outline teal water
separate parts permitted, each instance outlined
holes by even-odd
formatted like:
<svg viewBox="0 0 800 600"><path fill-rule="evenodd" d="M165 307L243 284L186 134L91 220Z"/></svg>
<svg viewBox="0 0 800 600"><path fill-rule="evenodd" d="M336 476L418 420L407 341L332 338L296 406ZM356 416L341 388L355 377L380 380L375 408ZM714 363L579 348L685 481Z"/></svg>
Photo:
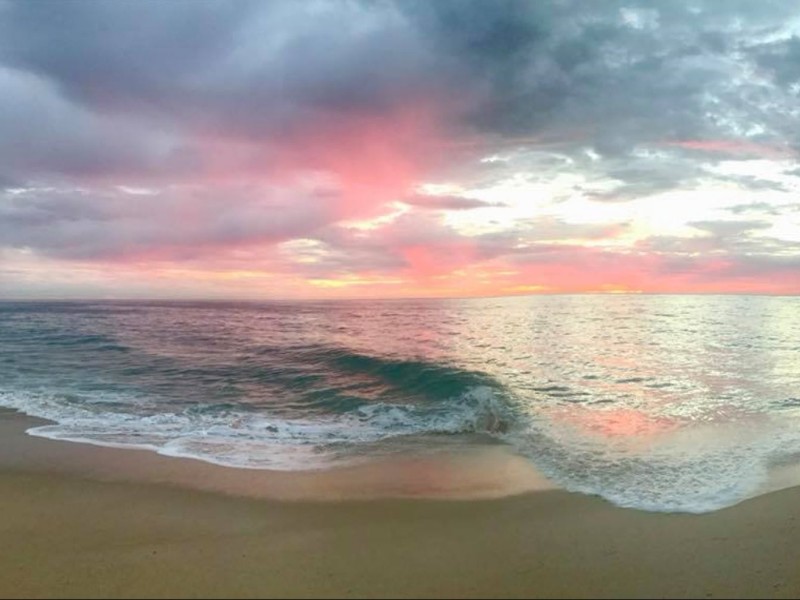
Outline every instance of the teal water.
<svg viewBox="0 0 800 600"><path fill-rule="evenodd" d="M528 459L553 482L573 491L600 495L617 504L646 510L704 512L728 506L763 491L773 471L800 465L800 298L751 296L620 296L584 295L455 300L308 302L288 303L0 302L0 404L54 422L30 431L37 436L105 445L146 448L163 454L191 457L233 467L289 470L333 468L395 454L433 451L444 446L501 443Z"/></svg>

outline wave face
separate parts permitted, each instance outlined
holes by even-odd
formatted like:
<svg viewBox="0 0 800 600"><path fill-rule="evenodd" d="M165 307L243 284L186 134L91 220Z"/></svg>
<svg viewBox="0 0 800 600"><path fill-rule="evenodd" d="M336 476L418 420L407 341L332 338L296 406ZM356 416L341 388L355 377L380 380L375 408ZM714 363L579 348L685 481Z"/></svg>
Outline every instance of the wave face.
<svg viewBox="0 0 800 600"><path fill-rule="evenodd" d="M554 482L570 490L602 496L619 505L654 511L706 512L728 506L769 489L773 472L791 470L800 460L800 299L783 297L689 296L551 296L507 299L298 303L0 303L0 404L53 422L30 431L35 435L102 445L147 448L166 455L191 457L233 467L291 470L327 468L367 461L391 453L430 451L452 444L505 443L530 460Z"/></svg>

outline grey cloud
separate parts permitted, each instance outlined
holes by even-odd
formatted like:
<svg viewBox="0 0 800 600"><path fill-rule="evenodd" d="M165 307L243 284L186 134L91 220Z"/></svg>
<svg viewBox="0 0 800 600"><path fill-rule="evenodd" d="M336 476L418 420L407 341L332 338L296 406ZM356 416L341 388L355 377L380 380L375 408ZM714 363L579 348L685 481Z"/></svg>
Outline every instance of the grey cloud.
<svg viewBox="0 0 800 600"><path fill-rule="evenodd" d="M575 244L564 244L538 243L518 250L508 255L507 259L510 264L522 266L556 264L568 266L575 265L591 270L604 269L610 266L615 266L623 263L630 258L629 254L622 253L587 247Z"/></svg>
<svg viewBox="0 0 800 600"><path fill-rule="evenodd" d="M136 112L147 116L243 133L277 133L296 124L331 112L377 110L404 99L397 97L420 82L424 59L413 31L395 17L389 4L265 2L203 0L190 2L151 3L126 0L112 3L80 0L66 4L59 2L14 2L0 24L0 60L55 81L68 97L102 112Z"/></svg>
<svg viewBox="0 0 800 600"><path fill-rule="evenodd" d="M521 239L526 241L528 245L553 240L594 240L614 237L622 232L628 227L628 223L608 224L600 224L570 223L551 218L540 218L521 223L516 230Z"/></svg>
<svg viewBox="0 0 800 600"><path fill-rule="evenodd" d="M598 2L584 1L538 2L453 0L355 3L206 1L160 3L123 1L111 3L87 0L70 2L10 2L0 17L0 61L54 82L68 98L95 111L152 119L154 130L179 124L256 136L279 136L298 126L310 126L346 113L380 111L430 95L448 100L455 131L491 133L500 144L507 136L538 134L577 135L603 155L626 157L635 145L668 139L731 135L736 120L756 122L768 119L757 105L761 98L740 93L750 84L737 79L742 60L733 50L765 28L778 26L790 9L784 2L766 2L755 9L747 2Z"/></svg>
<svg viewBox="0 0 800 600"><path fill-rule="evenodd" d="M497 203L486 202L481 200L458 196L441 196L417 194L412 196L407 197L402 200L405 204L425 209L440 210L467 210L479 208L498 207Z"/></svg>
<svg viewBox="0 0 800 600"><path fill-rule="evenodd" d="M720 92L730 78L730 59L720 55L721 40L741 35L741 18L759 13L770 18L790 10L774 3L757 12L744 3L695 3L691 6L670 2L528 2L455 2L410 3L407 11L418 19L440 49L451 54L466 74L465 79L479 83L490 95L485 105L477 108L476 124L494 130L515 132L546 129L550 125L564 126L568 122L593 128L599 148L612 152L618 141L624 151L631 140L647 136L683 137L719 129L705 120L702 103L709 92ZM640 28L625 20L625 12L652 13L653 26Z"/></svg>
<svg viewBox="0 0 800 600"><path fill-rule="evenodd" d="M140 170L156 168L164 153L163 134L148 135L128 121L111 121L70 103L57 95L49 82L32 74L0 67L0 159L5 170L23 181L39 175L51 176L60 174L113 176L135 168Z"/></svg>
<svg viewBox="0 0 800 600"><path fill-rule="evenodd" d="M636 248L647 253L653 252L677 256L689 254L701 254L706 255L717 252L722 250L719 239L705 236L701 237L657 236L652 236L644 240L637 243Z"/></svg>
<svg viewBox="0 0 800 600"><path fill-rule="evenodd" d="M23 185L23 183L17 179L7 176L0 171L0 192L3 192L5 190L17 188Z"/></svg>
<svg viewBox="0 0 800 600"><path fill-rule="evenodd" d="M800 273L800 254L779 256L762 255L752 255L739 257L726 269L720 274L724 276L763 276L768 275L797 278Z"/></svg>
<svg viewBox="0 0 800 600"><path fill-rule="evenodd" d="M307 235L335 219L333 205L312 192L293 189L287 190L227 186L208 189L165 190L155 195L130 195L118 191L33 189L21 194L0 194L0 248L25 248L51 257L90 260L135 259L140 256L186 260L198 256L212 256L219 246L234 247L240 245L274 243Z"/></svg>
<svg viewBox="0 0 800 600"><path fill-rule="evenodd" d="M694 227L711 234L697 237L653 236L636 243L636 249L647 254L654 253L681 264L681 259L701 260L712 256L723 259L732 265L745 265L764 264L781 265L800 257L796 242L752 234L768 229L770 225L762 221L746 221L707 221L691 223Z"/></svg>
<svg viewBox="0 0 800 600"><path fill-rule="evenodd" d="M596 174L604 180L609 178L619 183L612 189L599 191L590 187L582 191L591 199L602 202L623 202L649 196L696 183L706 173L702 165L678 156L640 156L632 155L623 160L617 159L605 161Z"/></svg>
<svg viewBox="0 0 800 600"><path fill-rule="evenodd" d="M88 0L10 3L0 19L0 160L24 177L53 174L71 177L137 175L143 177L191 178L201 171L216 137L250 138L256 146L253 158L265 172L270 168L271 151L287 137L329 126L346 127L344 118L383 113L430 94L442 85L431 77L430 59L416 35L389 4L308 2L229 2L204 0L167 3L124 1L110 3Z"/></svg>
<svg viewBox="0 0 800 600"><path fill-rule="evenodd" d="M401 271L408 266L404 251L410 248L420 247L441 255L443 261L461 261L471 264L504 257L514 262L525 262L562 259L577 246L551 243L558 240L597 239L613 236L621 232L625 225L605 226L567 223L552 219L531 220L509 230L472 235L466 235L445 224L440 217L425 213L408 213L375 230L361 231L338 227L325 228L312 237L324 244L326 256L316 263L299 267L306 273L350 273L379 271L389 273Z"/></svg>
<svg viewBox="0 0 800 600"><path fill-rule="evenodd" d="M762 229L767 229L771 227L771 223L765 221L755 220L739 220L735 221L727 220L717 220L715 221L701 221L689 222L688 225L707 232L718 237L725 237L738 236Z"/></svg>
<svg viewBox="0 0 800 600"><path fill-rule="evenodd" d="M787 282L794 279L800 284L800 253L795 242L760 236L751 236L742 232L764 229L760 222L751 222L737 230L736 226L715 222L703 223L707 231L717 232L710 236L688 238L673 236L654 236L640 242L636 246L637 251L649 255L655 254L659 257L658 270L666 274L684 274L703 284L713 280L731 282L731 289L735 290L735 279L740 278L756 277L763 278L774 277L781 281Z"/></svg>
<svg viewBox="0 0 800 600"><path fill-rule="evenodd" d="M132 109L151 109L172 98L175 89L188 84L191 77L212 65L234 40L238 29L253 11L254 3L245 1L227 2L216 0L158 3L118 0L112 3L95 0L80 0L73 2L11 2L0 19L0 57L7 64L55 80L69 96L104 108L125 107Z"/></svg>
<svg viewBox="0 0 800 600"><path fill-rule="evenodd" d="M793 36L786 40L764 44L756 47L753 51L759 65L770 72L779 85L787 87L800 82L800 38Z"/></svg>
<svg viewBox="0 0 800 600"><path fill-rule="evenodd" d="M751 176L742 176L730 175L723 178L729 182L734 182L743 188L754 191L769 190L773 191L786 192L791 190L784 183L777 181Z"/></svg>
<svg viewBox="0 0 800 600"><path fill-rule="evenodd" d="M759 213L774 216L778 216L786 212L793 210L800 210L800 207L796 206L777 206L773 204L765 202L751 202L753 203L739 204L726 208L727 211L736 214Z"/></svg>

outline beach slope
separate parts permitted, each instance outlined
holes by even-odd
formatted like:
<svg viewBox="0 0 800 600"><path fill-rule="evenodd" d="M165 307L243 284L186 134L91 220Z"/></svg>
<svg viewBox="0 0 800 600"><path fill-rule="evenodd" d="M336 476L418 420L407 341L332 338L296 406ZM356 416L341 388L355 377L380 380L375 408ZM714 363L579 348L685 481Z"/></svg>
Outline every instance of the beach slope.
<svg viewBox="0 0 800 600"><path fill-rule="evenodd" d="M614 507L601 499L558 491L531 492L503 498L463 500L399 499L288 501L215 492L162 482L91 477L64 471L25 467L18 459L0 467L0 597L701 597L797 597L800 593L800 488L775 492L714 513L702 515L648 513ZM63 444L28 437L26 443L48 451Z"/></svg>

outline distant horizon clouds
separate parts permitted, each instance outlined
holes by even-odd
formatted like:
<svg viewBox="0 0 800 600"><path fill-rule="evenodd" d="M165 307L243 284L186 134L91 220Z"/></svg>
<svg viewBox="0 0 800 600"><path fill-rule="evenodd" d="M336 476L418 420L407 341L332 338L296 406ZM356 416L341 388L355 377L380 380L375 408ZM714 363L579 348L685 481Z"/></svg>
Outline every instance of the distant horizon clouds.
<svg viewBox="0 0 800 600"><path fill-rule="evenodd" d="M452 0L303 0L144 2L133 0L0 0L0 298L196 298L287 299L511 295L533 293L800 293L800 12L792 1Z"/></svg>

